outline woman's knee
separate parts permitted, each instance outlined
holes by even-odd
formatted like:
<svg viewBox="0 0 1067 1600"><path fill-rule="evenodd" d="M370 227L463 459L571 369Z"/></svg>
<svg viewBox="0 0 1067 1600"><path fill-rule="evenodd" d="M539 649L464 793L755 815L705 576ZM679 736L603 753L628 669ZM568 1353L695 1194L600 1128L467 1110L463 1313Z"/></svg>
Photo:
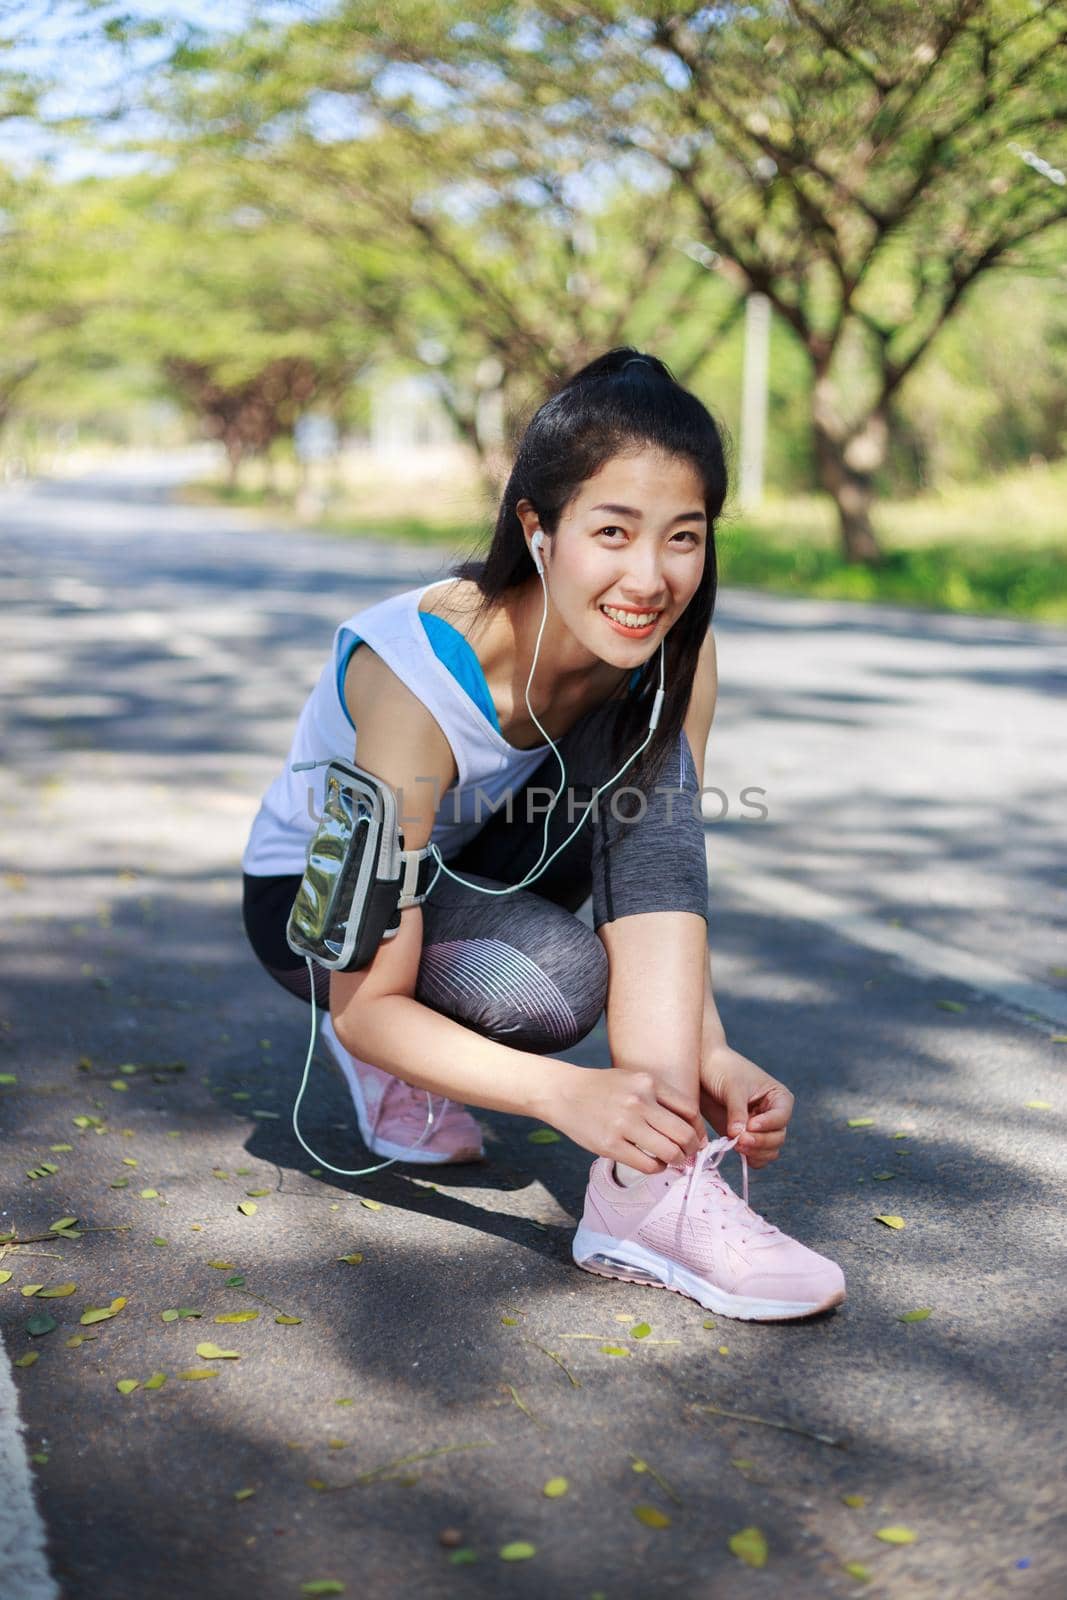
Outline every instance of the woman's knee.
<svg viewBox="0 0 1067 1600"><path fill-rule="evenodd" d="M569 1049L592 1030L603 1011L607 996L608 964L603 944L591 929L557 907L555 915L533 940L527 927L521 947L502 928L483 936L449 939L424 945L417 982L416 998L492 1039L543 1055Z"/></svg>

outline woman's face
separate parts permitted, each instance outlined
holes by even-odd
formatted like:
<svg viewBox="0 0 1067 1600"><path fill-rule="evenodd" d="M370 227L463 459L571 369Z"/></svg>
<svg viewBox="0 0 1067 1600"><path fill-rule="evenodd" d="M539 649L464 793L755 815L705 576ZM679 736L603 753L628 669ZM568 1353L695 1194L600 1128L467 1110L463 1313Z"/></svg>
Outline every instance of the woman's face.
<svg viewBox="0 0 1067 1600"><path fill-rule="evenodd" d="M707 527L702 479L691 461L648 447L611 458L595 475L585 481L564 512L554 535L547 534L541 551L553 609L570 632L592 655L617 667L633 669L649 658L686 608L700 584L704 568ZM539 521L529 502L520 502L519 512L528 542Z"/></svg>

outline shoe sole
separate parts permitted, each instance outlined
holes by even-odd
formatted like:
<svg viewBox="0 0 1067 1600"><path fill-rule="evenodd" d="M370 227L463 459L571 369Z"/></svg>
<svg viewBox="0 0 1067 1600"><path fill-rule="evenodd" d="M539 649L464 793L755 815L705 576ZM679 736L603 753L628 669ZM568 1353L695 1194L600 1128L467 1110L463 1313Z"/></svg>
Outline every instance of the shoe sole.
<svg viewBox="0 0 1067 1600"><path fill-rule="evenodd" d="M486 1160L484 1147L470 1148L448 1156L443 1156L435 1152L400 1145L372 1134L365 1100L358 1076L353 1068L338 1059L329 1036L323 1035L322 1042L326 1047L325 1056L328 1065L348 1090L353 1103L361 1138L371 1152L387 1158L415 1164L468 1164Z"/></svg>
<svg viewBox="0 0 1067 1600"><path fill-rule="evenodd" d="M733 1295L717 1288L686 1267L630 1241L621 1241L579 1225L572 1243L572 1255L577 1267L594 1274L652 1287L665 1288L694 1299L706 1309L727 1317L743 1320L778 1321L810 1316L827 1310L847 1299L844 1287L821 1301L803 1302L785 1302Z"/></svg>

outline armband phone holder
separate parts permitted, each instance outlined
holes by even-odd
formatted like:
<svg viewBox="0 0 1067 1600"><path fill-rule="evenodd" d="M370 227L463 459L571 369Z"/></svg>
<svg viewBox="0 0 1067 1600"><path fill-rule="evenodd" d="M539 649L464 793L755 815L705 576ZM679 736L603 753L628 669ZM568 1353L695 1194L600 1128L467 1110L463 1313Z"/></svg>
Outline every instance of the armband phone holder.
<svg viewBox="0 0 1067 1600"><path fill-rule="evenodd" d="M394 792L384 782L350 762L339 757L327 763L323 805L317 829L309 844L306 864L286 928L287 943L294 952L332 970L356 970L370 965L383 940L393 938L400 929L400 911L423 902L440 867L429 846L419 850L405 850L398 825ZM301 768L322 763L300 763Z"/></svg>

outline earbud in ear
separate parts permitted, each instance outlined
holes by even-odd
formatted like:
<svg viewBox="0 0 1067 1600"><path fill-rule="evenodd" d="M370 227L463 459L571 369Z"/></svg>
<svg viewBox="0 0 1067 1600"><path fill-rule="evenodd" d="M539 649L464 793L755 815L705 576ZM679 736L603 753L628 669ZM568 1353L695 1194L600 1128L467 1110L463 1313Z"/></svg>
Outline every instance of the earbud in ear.
<svg viewBox="0 0 1067 1600"><path fill-rule="evenodd" d="M543 575L544 569L540 551L543 546L545 535L541 529L536 529L531 541L531 550L536 570L539 574Z"/></svg>

